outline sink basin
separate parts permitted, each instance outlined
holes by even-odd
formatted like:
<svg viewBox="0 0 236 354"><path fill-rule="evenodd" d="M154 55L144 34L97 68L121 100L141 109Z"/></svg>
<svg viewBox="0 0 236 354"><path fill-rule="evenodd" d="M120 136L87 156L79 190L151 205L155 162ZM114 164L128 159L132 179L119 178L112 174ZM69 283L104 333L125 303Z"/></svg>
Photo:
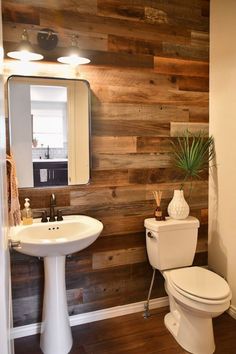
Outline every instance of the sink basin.
<svg viewBox="0 0 236 354"><path fill-rule="evenodd" d="M80 215L73 215L69 216L64 216L63 221L53 222L41 223L41 219L34 219L34 223L30 225L22 225L12 228L10 234L11 241L20 241L21 247L16 250L27 255L40 257L57 256L64 256L81 250L87 247L95 241L103 229L103 224L99 221L91 217Z"/></svg>
<svg viewBox="0 0 236 354"><path fill-rule="evenodd" d="M103 229L103 224L99 221L90 217L81 215L63 216L63 221L53 222L41 223L41 219L35 219L32 225L11 227L10 232L10 238L12 242L16 241L20 241L20 245L14 248L18 251L25 254L44 258L44 291L43 310L40 341L40 346L44 354L66 354L70 352L73 343L67 306L67 302L65 278L65 261L66 255L79 251L87 247L95 241Z"/></svg>

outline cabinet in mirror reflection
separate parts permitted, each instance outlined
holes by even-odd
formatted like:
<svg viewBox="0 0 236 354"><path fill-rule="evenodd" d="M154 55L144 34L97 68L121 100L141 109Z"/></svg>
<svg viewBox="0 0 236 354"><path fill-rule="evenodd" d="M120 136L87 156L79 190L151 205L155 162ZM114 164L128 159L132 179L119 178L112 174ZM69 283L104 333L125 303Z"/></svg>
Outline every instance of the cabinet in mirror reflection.
<svg viewBox="0 0 236 354"><path fill-rule="evenodd" d="M52 78L17 76L11 76L8 80L8 102L10 126L10 147L16 162L17 175L19 187L23 188L30 187L41 187L66 185L85 184L89 182L90 170L89 142L90 134L90 91L88 82L83 80L58 79Z"/></svg>

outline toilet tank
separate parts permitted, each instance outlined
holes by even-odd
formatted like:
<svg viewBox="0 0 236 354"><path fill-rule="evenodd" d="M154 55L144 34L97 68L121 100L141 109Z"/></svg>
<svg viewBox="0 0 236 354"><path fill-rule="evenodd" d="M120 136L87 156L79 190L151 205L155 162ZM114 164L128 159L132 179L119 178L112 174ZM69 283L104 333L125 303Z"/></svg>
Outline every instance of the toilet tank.
<svg viewBox="0 0 236 354"><path fill-rule="evenodd" d="M183 220L175 220L170 218L166 218L166 221L157 221L153 218L145 219L144 223L146 230L146 244L149 261L153 268L160 270L164 270L183 267L192 265L196 249L199 224L199 219L190 216Z"/></svg>

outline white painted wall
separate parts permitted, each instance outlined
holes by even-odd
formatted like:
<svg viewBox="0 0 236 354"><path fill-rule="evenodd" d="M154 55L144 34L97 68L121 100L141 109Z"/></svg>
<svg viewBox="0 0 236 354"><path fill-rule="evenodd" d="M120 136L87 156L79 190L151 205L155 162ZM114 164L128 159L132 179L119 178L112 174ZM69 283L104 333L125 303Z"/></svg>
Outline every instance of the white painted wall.
<svg viewBox="0 0 236 354"><path fill-rule="evenodd" d="M233 293L232 304L233 310L236 310L236 39L236 0L230 0L224 1L220 0L211 0L210 23L210 133L215 137L216 155L216 161L217 167L212 178L210 178L209 209L209 229L210 233L209 242L209 266L217 272L225 277L228 281Z"/></svg>
<svg viewBox="0 0 236 354"><path fill-rule="evenodd" d="M0 13L0 354L9 354L13 353L13 348L11 347L10 336L11 314L11 308L10 275L10 271L8 241L7 212L6 180L6 162L5 139L5 128L4 105L4 97L3 74L3 59L2 36L2 19ZM0 1L0 9L1 7L1 0Z"/></svg>

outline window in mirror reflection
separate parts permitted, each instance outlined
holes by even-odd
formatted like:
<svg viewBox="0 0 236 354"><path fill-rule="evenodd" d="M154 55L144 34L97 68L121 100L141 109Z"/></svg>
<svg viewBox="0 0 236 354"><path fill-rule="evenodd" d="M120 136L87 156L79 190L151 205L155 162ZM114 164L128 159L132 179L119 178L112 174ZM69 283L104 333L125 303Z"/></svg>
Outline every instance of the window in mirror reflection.
<svg viewBox="0 0 236 354"><path fill-rule="evenodd" d="M36 151L33 151L33 158L37 156L37 149L49 147L50 148L58 148L57 154L64 158L67 158L67 88L63 87L41 86L30 85L31 105L31 111L33 135L32 144Z"/></svg>

